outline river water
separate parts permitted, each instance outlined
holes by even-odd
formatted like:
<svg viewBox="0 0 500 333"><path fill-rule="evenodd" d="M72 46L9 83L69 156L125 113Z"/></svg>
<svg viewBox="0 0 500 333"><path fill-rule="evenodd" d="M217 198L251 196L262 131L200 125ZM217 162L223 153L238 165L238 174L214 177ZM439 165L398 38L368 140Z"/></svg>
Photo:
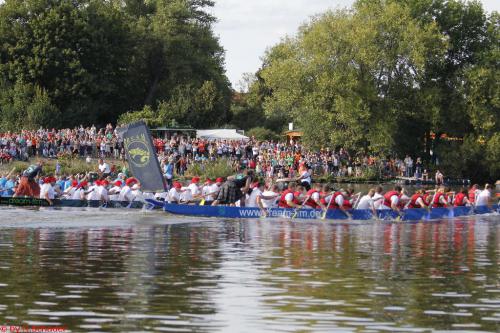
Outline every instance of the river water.
<svg viewBox="0 0 500 333"><path fill-rule="evenodd" d="M443 332L500 332L500 217L496 215L421 223L398 223L367 221L346 223L276 220L224 220L175 217L156 212L85 209L67 210L0 208L0 326L51 325L73 332Z"/></svg>

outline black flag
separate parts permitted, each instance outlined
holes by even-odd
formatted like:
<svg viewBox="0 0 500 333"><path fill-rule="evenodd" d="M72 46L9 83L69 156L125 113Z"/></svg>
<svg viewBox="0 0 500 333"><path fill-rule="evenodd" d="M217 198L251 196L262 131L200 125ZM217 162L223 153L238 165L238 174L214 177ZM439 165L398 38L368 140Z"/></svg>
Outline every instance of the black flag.
<svg viewBox="0 0 500 333"><path fill-rule="evenodd" d="M143 121L140 121L123 126L117 129L119 135L123 138L126 157L132 174L140 181L142 190L148 192L162 192L166 191L166 184L161 172L159 162L154 149L149 129Z"/></svg>

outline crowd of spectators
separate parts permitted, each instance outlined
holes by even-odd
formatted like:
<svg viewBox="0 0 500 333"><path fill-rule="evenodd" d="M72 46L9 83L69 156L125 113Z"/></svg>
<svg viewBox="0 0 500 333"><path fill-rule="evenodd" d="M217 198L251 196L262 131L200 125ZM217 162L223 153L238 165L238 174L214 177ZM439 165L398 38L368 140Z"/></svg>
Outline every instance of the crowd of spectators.
<svg viewBox="0 0 500 333"><path fill-rule="evenodd" d="M23 130L18 133L8 132L0 134L0 162L4 163L14 160L18 160L25 161L32 157L51 158L56 158L64 156L80 157L83 158L90 156L95 158L99 157L114 158L123 158L123 142L116 134L113 125L109 124L104 128L98 129L94 126L85 128L81 126L77 128L57 130L53 129L41 129L34 131Z"/></svg>
<svg viewBox="0 0 500 333"><path fill-rule="evenodd" d="M306 163L316 176L359 177L374 174L378 177L393 177L398 176L415 177L419 179L426 178L426 172L419 157L415 161L409 156L403 159L395 158L384 158L362 154L353 154L342 148L336 150L329 148L314 151L306 149L297 142L287 142L259 141L252 138L248 141L216 140L209 140L190 138L183 136L173 136L169 139L153 139L164 173L168 176L183 175L189 166L196 163L226 159L236 171L248 168L254 169L258 175L265 177L290 178L296 177L299 164ZM104 128L98 129L94 126L58 130L40 129L36 131L22 131L18 133L0 133L0 163L8 163L14 160L27 160L32 157L55 158L65 157L82 158L103 158L124 159L123 140L117 135L113 125L109 124Z"/></svg>

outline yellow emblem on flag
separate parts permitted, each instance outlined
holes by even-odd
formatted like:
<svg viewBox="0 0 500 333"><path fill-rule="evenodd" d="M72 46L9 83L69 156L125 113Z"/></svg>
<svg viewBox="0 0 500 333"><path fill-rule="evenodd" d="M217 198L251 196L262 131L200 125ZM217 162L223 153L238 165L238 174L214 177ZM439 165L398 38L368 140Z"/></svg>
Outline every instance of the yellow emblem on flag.
<svg viewBox="0 0 500 333"><path fill-rule="evenodd" d="M151 155L146 139L145 134L140 134L142 135L133 136L125 139L124 141L126 153L128 156L128 160L136 166L141 168L146 166L149 163Z"/></svg>

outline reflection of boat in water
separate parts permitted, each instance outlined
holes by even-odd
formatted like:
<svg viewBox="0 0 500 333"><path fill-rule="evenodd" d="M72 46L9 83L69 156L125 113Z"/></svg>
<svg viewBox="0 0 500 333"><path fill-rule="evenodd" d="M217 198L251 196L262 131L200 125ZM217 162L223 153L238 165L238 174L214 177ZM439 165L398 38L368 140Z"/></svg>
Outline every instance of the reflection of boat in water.
<svg viewBox="0 0 500 333"><path fill-rule="evenodd" d="M171 204L160 202L154 200L146 199L150 203L161 208L168 213L181 215L228 218L257 218L264 217L262 211L256 208L221 206L199 206L193 205ZM429 210L425 209L405 209L399 218L398 213L391 210L377 210L377 218L390 220L398 218L409 221L430 220L463 216L492 213L498 211L498 205L494 205L490 208L486 206L470 207L434 208ZM323 211L315 209L306 209L272 208L267 210L267 217L274 218L320 219L323 217ZM375 219L371 210L350 210L353 220L366 220ZM345 220L349 218L340 210L328 210L325 219L330 220Z"/></svg>

